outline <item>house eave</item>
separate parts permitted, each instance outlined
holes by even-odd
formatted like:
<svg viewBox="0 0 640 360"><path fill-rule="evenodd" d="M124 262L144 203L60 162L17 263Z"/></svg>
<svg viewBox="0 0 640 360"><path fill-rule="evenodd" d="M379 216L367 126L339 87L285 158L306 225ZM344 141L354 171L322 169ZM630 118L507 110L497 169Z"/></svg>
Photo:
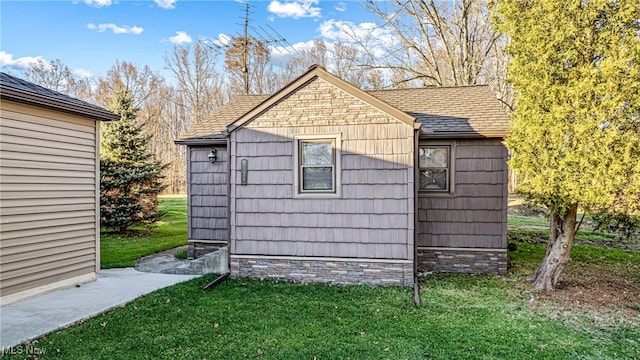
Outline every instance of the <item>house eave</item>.
<svg viewBox="0 0 640 360"><path fill-rule="evenodd" d="M2 87L0 94L2 99L34 106L73 114L91 118L100 121L115 121L120 120L120 115L111 112L100 108L91 106L87 102L87 106L82 105L48 97L37 94L8 87Z"/></svg>
<svg viewBox="0 0 640 360"><path fill-rule="evenodd" d="M429 132L422 131L420 134L420 139L440 139L471 138L481 139L496 138L505 138L507 134L506 132Z"/></svg>
<svg viewBox="0 0 640 360"><path fill-rule="evenodd" d="M218 146L221 145L227 146L227 138L187 138L185 139L180 139L173 141L177 145L199 146L214 145Z"/></svg>

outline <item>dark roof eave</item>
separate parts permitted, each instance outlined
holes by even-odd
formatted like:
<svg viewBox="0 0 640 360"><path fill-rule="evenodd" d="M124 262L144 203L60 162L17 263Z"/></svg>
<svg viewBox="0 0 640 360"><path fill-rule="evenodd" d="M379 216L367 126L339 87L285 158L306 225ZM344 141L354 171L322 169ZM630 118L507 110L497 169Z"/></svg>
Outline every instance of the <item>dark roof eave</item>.
<svg viewBox="0 0 640 360"><path fill-rule="evenodd" d="M209 145L227 145L227 137L210 138L196 137L198 138L193 138L179 139L174 141L175 144L180 145L200 145L204 146Z"/></svg>
<svg viewBox="0 0 640 360"><path fill-rule="evenodd" d="M505 138L508 132L481 132L483 133L477 132L428 132L422 131L420 134L420 139L441 139L445 138L449 139L460 138L475 138L479 139L492 138Z"/></svg>
<svg viewBox="0 0 640 360"><path fill-rule="evenodd" d="M0 93L2 99L8 100L65 112L87 117L101 121L115 121L120 120L120 115L111 112L98 107L84 106L67 102L59 99L55 99L37 94L7 87L3 87Z"/></svg>

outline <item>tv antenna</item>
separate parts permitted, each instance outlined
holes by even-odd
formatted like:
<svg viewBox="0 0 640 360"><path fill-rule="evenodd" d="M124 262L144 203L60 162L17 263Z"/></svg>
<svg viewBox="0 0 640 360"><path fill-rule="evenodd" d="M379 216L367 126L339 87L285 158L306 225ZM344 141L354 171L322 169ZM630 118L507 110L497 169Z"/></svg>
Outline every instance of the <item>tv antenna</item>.
<svg viewBox="0 0 640 360"><path fill-rule="evenodd" d="M295 49L285 38L269 25L265 24L267 28L250 26L250 4L245 1L243 24L238 24L243 26L243 34L236 37L243 41L239 44L236 42L205 39L199 40L199 43L212 50L226 53L230 48L240 45L242 53L241 60L241 69L243 76L244 94L248 95L250 90L249 77L249 58L250 48L257 45L259 46L272 45L271 48L280 53L288 53L291 51L298 53Z"/></svg>

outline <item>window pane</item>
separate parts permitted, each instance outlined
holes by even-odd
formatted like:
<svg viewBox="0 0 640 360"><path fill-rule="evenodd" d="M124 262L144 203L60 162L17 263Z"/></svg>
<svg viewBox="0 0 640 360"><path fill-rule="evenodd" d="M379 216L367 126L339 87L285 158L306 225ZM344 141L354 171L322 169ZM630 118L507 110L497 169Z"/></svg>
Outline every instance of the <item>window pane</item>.
<svg viewBox="0 0 640 360"><path fill-rule="evenodd" d="M424 147L419 149L419 168L448 168L448 147Z"/></svg>
<svg viewBox="0 0 640 360"><path fill-rule="evenodd" d="M302 179L303 185L303 190L333 190L333 167L303 167Z"/></svg>
<svg viewBox="0 0 640 360"><path fill-rule="evenodd" d="M447 170L441 169L443 170L437 169L438 170L431 169L426 170L420 170L419 186L421 190L447 190Z"/></svg>
<svg viewBox="0 0 640 360"><path fill-rule="evenodd" d="M302 142L302 165L333 165L333 142Z"/></svg>

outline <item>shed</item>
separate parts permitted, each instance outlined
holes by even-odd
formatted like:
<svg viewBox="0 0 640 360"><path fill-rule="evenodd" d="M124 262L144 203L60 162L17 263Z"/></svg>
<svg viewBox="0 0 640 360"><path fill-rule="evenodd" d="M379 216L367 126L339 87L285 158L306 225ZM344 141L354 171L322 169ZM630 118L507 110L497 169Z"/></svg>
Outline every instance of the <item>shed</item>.
<svg viewBox="0 0 640 360"><path fill-rule="evenodd" d="M100 266L99 255L100 230L99 221L99 121L119 120L119 116L99 107L45 88L4 73L0 74L0 304L4 305L56 289L93 281Z"/></svg>
<svg viewBox="0 0 640 360"><path fill-rule="evenodd" d="M271 96L237 96L176 142L187 146L189 255L195 257L222 246L229 246L231 275L238 277L271 278L307 282L411 285L418 271L446 271L476 273L506 273L507 150L501 143L508 128L509 116L487 86L476 86L376 91L362 91L318 66L313 66L304 74Z"/></svg>

